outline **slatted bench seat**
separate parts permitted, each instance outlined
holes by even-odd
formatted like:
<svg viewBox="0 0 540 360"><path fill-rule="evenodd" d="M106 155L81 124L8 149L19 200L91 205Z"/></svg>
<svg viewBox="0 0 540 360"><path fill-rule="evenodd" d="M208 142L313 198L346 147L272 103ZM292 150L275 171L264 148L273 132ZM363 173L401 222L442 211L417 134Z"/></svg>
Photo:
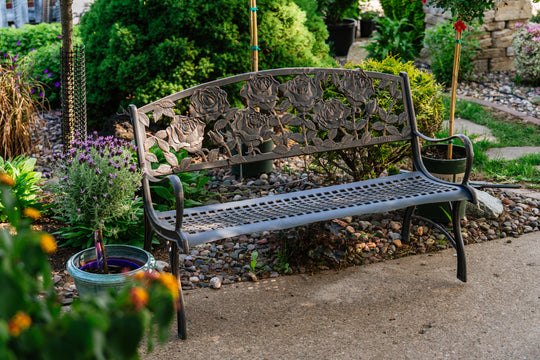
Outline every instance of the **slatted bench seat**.
<svg viewBox="0 0 540 360"><path fill-rule="evenodd" d="M407 73L394 75L358 70L310 68L285 68L237 75L203 84L181 91L139 108L130 105L130 114L133 123L140 167L144 170L143 189L145 216L145 249L150 250L153 233L171 242L169 253L173 274L179 278L178 251L189 253L189 247L234 236L269 230L279 230L342 217L406 209L402 229L402 241L408 241L411 217L417 205L446 202L450 205L453 228L452 235L441 225L436 225L449 239L457 251L457 278L466 282L465 255L459 220L459 208L462 201L476 202L475 192L468 184L473 158L472 144L465 135L455 135L447 139L431 139L418 132ZM251 199L184 209L184 197L181 180L174 174L298 156L399 142L409 144L414 171L379 178ZM451 183L435 178L424 167L420 153L420 139L438 142L461 138L467 153L467 167L462 183ZM153 208L150 184L171 182L175 193L176 209L159 213ZM180 289L181 306L178 311L178 333L181 338L186 338L186 319L182 294ZM260 152L259 145L270 140L275 145L270 152ZM160 163L152 148L162 151L166 163ZM244 108L233 108L229 103L243 99ZM174 153L184 149L188 156L180 160ZM239 94L228 94L223 88L240 89Z"/></svg>

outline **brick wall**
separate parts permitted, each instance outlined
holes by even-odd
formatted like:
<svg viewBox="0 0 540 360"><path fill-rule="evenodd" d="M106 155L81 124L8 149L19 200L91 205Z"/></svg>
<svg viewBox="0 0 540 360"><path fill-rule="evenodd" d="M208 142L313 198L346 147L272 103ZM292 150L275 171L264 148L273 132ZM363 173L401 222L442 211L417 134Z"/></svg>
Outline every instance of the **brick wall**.
<svg viewBox="0 0 540 360"><path fill-rule="evenodd" d="M477 71L482 72L514 70L512 40L515 24L519 22L526 22L532 15L532 4L531 0L508 0L506 6L500 5L498 9L487 11L484 18L484 24L478 29L487 33L479 35L479 40L483 50L476 60L476 67ZM426 14L426 28L451 18L450 12L444 12L440 9L429 7L423 7Z"/></svg>

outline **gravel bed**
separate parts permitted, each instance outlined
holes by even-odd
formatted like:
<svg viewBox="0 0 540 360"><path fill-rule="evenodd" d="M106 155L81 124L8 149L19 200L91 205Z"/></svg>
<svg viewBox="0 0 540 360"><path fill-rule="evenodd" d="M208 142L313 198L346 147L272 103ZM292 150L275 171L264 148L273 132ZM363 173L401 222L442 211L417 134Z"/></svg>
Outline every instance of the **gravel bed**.
<svg viewBox="0 0 540 360"><path fill-rule="evenodd" d="M540 119L540 87L527 86L521 85L515 83L515 72L501 72L497 71L489 74L475 74L470 81L461 82L458 87L457 92L458 95L467 96L494 103L505 106L524 113L535 118Z"/></svg>
<svg viewBox="0 0 540 360"><path fill-rule="evenodd" d="M225 284L241 281L256 281L261 277L277 277L289 273L310 273L331 268L365 264L421 253L441 250L449 246L441 233L423 221L414 221L410 243L406 244L400 239L402 212L397 212L345 218L279 232L265 232L231 238L192 248L189 254L181 254L182 288L187 290L199 287L209 287L218 288ZM208 184L209 190L218 193L211 201L229 201L307 189L324 181L316 174L304 172L305 160L286 161L276 161L274 171L270 174L255 178L238 179L227 170L217 169L207 174L213 178ZM492 240L503 237L513 238L525 233L539 230L540 200L531 199L506 190L488 189L489 193L503 201L504 212L497 220L468 218L462 221L464 239L467 244ZM536 118L540 118L540 107L537 101L540 94L540 88L518 86L513 81L514 77L511 73L497 72L489 75L479 75L472 81L460 84L458 94L498 103L516 109ZM43 132L46 136L33 154L38 160L37 167L39 171L50 172L52 155L60 151L61 129L58 110L43 115ZM64 304L69 304L77 294L72 280L65 270L53 273L57 289ZM158 258L160 268L171 271L165 258ZM254 252L258 253L256 259L252 257Z"/></svg>

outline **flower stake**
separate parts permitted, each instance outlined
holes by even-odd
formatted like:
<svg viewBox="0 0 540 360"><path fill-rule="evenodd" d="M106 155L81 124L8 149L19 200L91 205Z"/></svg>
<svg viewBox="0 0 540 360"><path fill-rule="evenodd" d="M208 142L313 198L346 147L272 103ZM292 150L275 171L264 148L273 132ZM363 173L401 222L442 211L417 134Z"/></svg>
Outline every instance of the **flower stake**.
<svg viewBox="0 0 540 360"><path fill-rule="evenodd" d="M453 136L454 120L455 109L456 99L457 83L459 72L460 53L460 49L462 38L462 30L466 29L465 25L460 19L454 24L454 28L456 32L456 38L454 58L453 71L452 75L451 96L450 112L449 121L449 136ZM447 158L452 160L452 143L450 142L448 146L448 153Z"/></svg>

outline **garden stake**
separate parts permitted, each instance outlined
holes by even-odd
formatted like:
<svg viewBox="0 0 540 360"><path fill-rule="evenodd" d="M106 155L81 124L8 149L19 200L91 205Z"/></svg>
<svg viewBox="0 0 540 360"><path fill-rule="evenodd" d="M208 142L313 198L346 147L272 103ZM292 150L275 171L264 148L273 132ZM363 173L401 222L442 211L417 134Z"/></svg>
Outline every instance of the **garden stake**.
<svg viewBox="0 0 540 360"><path fill-rule="evenodd" d="M257 10L256 4L256 0L250 0L250 35L251 39L250 43L251 57L251 71L253 72L258 71L258 52L259 48L258 46L257 23L257 17L256 13L258 9Z"/></svg>
<svg viewBox="0 0 540 360"><path fill-rule="evenodd" d="M457 83L459 71L460 53L460 49L462 38L462 28L457 24L460 23L459 19L454 26L456 30L456 39L454 59L452 79L451 94L451 101L449 123L449 137L453 136L454 118L456 99ZM450 142L448 146L448 154L447 158L452 160L452 143Z"/></svg>

